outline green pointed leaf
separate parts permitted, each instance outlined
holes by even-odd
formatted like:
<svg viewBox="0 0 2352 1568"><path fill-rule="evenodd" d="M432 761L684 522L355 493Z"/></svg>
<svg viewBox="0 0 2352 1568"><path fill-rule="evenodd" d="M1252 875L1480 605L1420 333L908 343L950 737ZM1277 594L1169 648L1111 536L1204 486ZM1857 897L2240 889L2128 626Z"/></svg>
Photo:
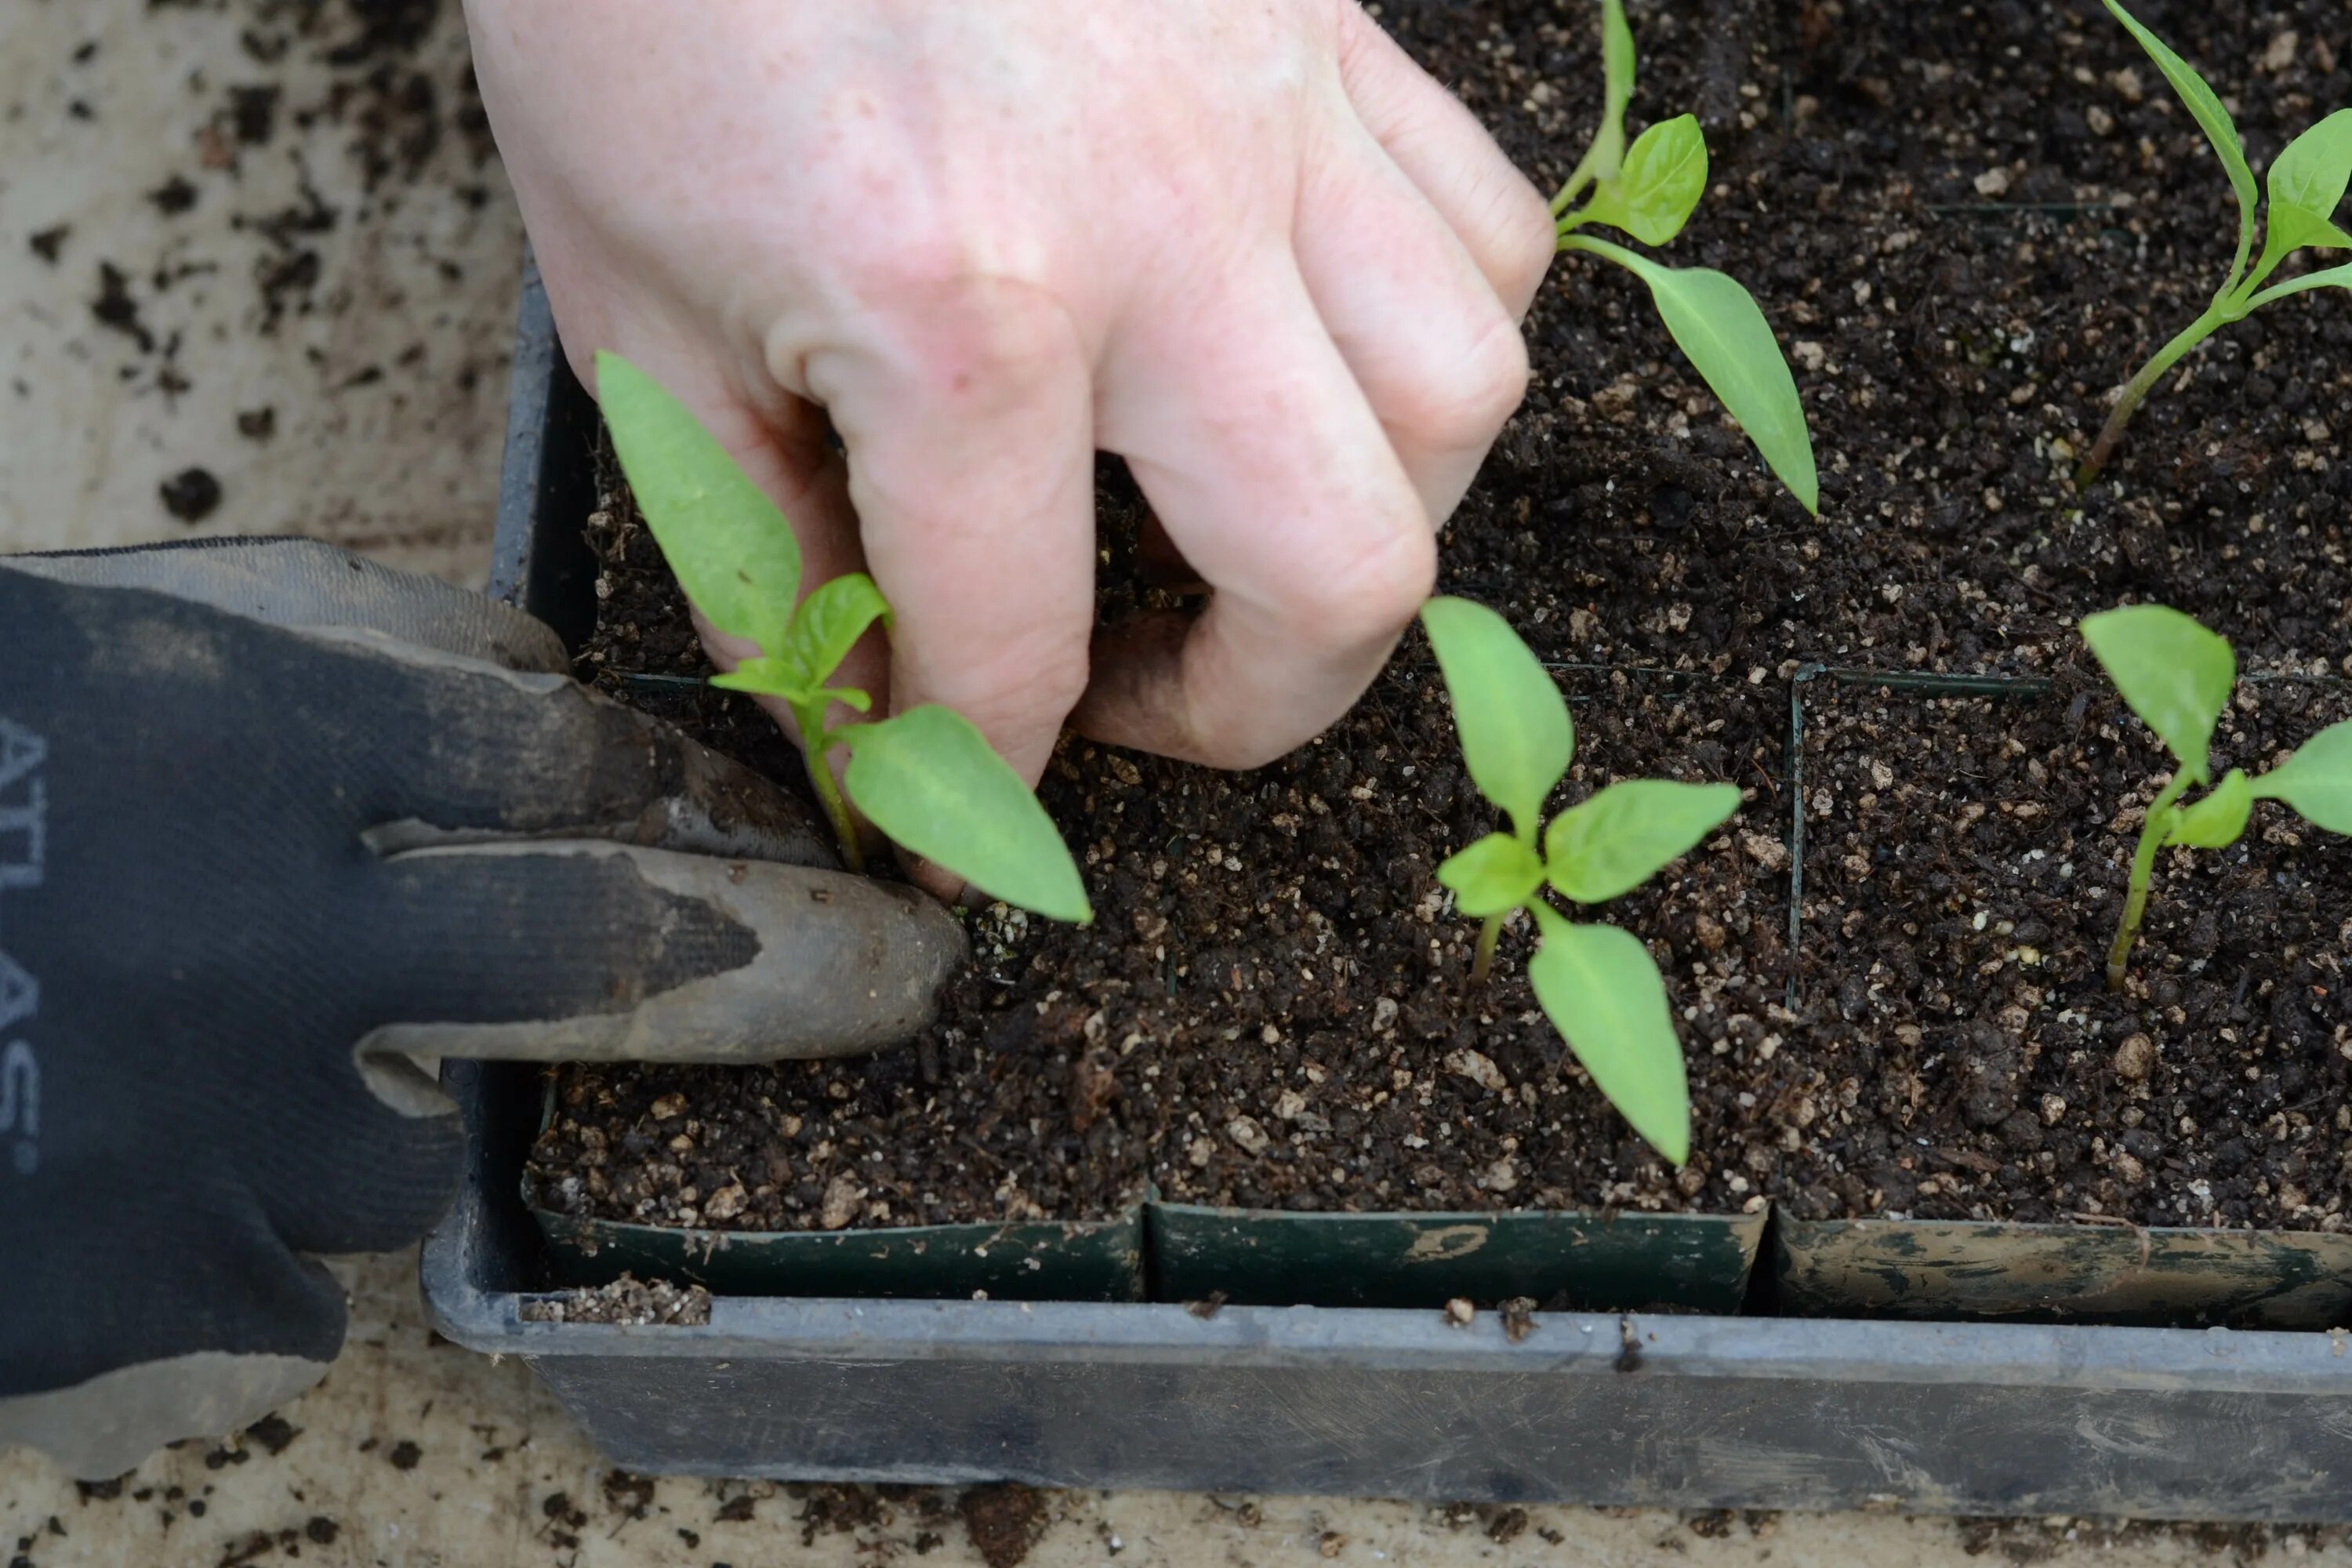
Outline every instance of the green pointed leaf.
<svg viewBox="0 0 2352 1568"><path fill-rule="evenodd" d="M873 699L862 689L852 688L824 689L820 695L829 702L836 702L848 707L861 714L870 711Z"/></svg>
<svg viewBox="0 0 2352 1568"><path fill-rule="evenodd" d="M1566 773L1574 753L1574 731L1569 710L1551 678L1505 620L1492 610L1464 598L1436 597L1426 603L1421 614L1450 694L1467 771L1484 795L1508 814L1521 838L1531 843L1539 826L1544 801Z"/></svg>
<svg viewBox="0 0 2352 1568"><path fill-rule="evenodd" d="M872 625L889 616L889 605L867 574L854 573L831 580L809 595L795 616L777 657L796 668L804 689L817 690L836 669L856 642Z"/></svg>
<svg viewBox="0 0 2352 1568"><path fill-rule="evenodd" d="M2210 783L2210 747L2212 734L2235 687L2237 672L2235 654L2227 641L2181 613L2158 605L2137 605L2095 615L2082 622L2082 634L2129 706L2156 732L2197 784Z"/></svg>
<svg viewBox="0 0 2352 1568"><path fill-rule="evenodd" d="M1545 906L1536 905L1542 941L1528 969L1539 1004L1603 1094L1642 1137L1677 1167L1690 1155L1690 1106L1682 1048L1674 1026L1663 977L1641 941L1614 927L1573 925Z"/></svg>
<svg viewBox="0 0 2352 1568"><path fill-rule="evenodd" d="M1745 287L1723 273L1703 268L1674 269L1622 247L1573 234L1562 242L1567 247L1597 254L1633 271L1647 284L1670 333L1789 489L1813 515L1819 513L1819 482L1811 439L1795 383L1767 319Z"/></svg>
<svg viewBox="0 0 2352 1568"><path fill-rule="evenodd" d="M1611 785L1553 820L1546 834L1545 855L1551 884L1567 898L1582 904L1598 904L1628 893L1687 852L1737 812L1743 797L1733 784L1694 785L1663 781L1632 781Z"/></svg>
<svg viewBox="0 0 2352 1568"><path fill-rule="evenodd" d="M742 661L733 671L712 676L711 686L753 695L775 697L794 703L808 696L799 668L787 659L761 657Z"/></svg>
<svg viewBox="0 0 2352 1568"><path fill-rule="evenodd" d="M2352 109L2340 110L2304 132L2282 153L2268 171L2269 229L2263 264L2265 269L2284 254L2300 247L2352 248L2352 239L2333 220L2352 182Z"/></svg>
<svg viewBox="0 0 2352 1568"><path fill-rule="evenodd" d="M2254 795L2259 798L2284 802L2314 825L2336 834L2352 836L2352 721L2334 725L2305 743L2289 762L2254 783Z"/></svg>
<svg viewBox="0 0 2352 1568"><path fill-rule="evenodd" d="M2104 0L2107 7L2143 47L2186 104L2224 164L2241 207L2242 223L2239 258L2232 279L2251 251L2261 194L2231 117L2219 97L2196 70L2127 11L2117 0Z"/></svg>
<svg viewBox="0 0 2352 1568"><path fill-rule="evenodd" d="M2337 287L2352 289L2352 264L2347 264L2309 273L2263 291L2249 302L2249 309L2257 309L2290 296L2324 288Z"/></svg>
<svg viewBox="0 0 2352 1568"><path fill-rule="evenodd" d="M649 376L614 353L597 354L596 394L625 474L645 519L689 599L718 630L750 641L769 656L781 652L798 597L802 556L788 521L685 406Z"/></svg>
<svg viewBox="0 0 2352 1568"><path fill-rule="evenodd" d="M969 721L945 707L927 704L877 723L856 725L841 732L852 749L845 780L849 796L866 816L902 847L961 877L989 896L1067 923L1090 923L1092 912L1076 867L1055 826L1029 788Z"/></svg>
<svg viewBox="0 0 2352 1568"><path fill-rule="evenodd" d="M1456 894L1456 908L1464 916L1481 919L1518 910L1535 897L1543 883L1546 868L1535 851L1515 837L1500 833L1489 835L1449 858L1437 870L1437 881Z"/></svg>
<svg viewBox="0 0 2352 1568"><path fill-rule="evenodd" d="M1602 119L1585 154L1551 205L1555 216L1564 210L1569 201L1589 183L1612 178L1621 168L1626 149L1624 120L1633 97L1637 69L1637 51L1622 0L1602 0L1604 101Z"/></svg>
<svg viewBox="0 0 2352 1568"><path fill-rule="evenodd" d="M1648 246L1665 246L1680 234L1705 193L1708 174L1708 153L1697 118L1686 115L1651 127L1633 144L1617 176L1601 182L1584 211L1587 219L1623 230Z"/></svg>
<svg viewBox="0 0 2352 1568"><path fill-rule="evenodd" d="M2232 769L2211 793L2189 805L2178 810L2167 842L2186 847L2212 849L2226 848L2242 837L2248 826L2255 796L2251 783L2243 771Z"/></svg>

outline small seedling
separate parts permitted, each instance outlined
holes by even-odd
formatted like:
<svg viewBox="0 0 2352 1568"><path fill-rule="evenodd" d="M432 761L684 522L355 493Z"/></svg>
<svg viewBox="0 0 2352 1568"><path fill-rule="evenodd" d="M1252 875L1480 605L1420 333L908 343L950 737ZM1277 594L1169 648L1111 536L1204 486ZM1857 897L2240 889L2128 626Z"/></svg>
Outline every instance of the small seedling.
<svg viewBox="0 0 2352 1568"><path fill-rule="evenodd" d="M1549 675L1499 615L1467 600L1441 596L1428 601L1422 616L1449 691L1467 770L1481 792L1508 816L1511 831L1492 833L1450 858L1436 873L1464 915L1483 919L1472 981L1484 983L1506 920L1522 909L1534 920L1541 941L1528 970L1538 1001L1602 1092L1643 1137L1677 1166L1689 1157L1690 1111L1684 1062L1663 977L1642 942L1619 928L1572 923L1545 899L1547 887L1578 905L1596 905L1631 892L1736 814L1743 798L1737 785L1643 781L1615 783L1544 825L1543 806L1573 762L1576 732L1569 710Z"/></svg>
<svg viewBox="0 0 2352 1568"><path fill-rule="evenodd" d="M2130 952L2145 918L2157 854L2166 845L2210 849L2229 847L2246 833L2256 801L2279 800L2324 830L2352 836L2352 721L2337 724L2316 735L2278 768L2257 778L2234 768L2214 785L2209 755L2212 735L2237 684L2237 658L2229 642L2187 616L2161 606L2145 605L2094 615L2081 624L2084 637L2128 705L2169 749L2179 766L2148 809L2135 858L2125 910L2105 969L2109 990L2123 989ZM2185 806L2181 803L2189 789L2210 787L2210 793Z"/></svg>
<svg viewBox="0 0 2352 1568"><path fill-rule="evenodd" d="M862 572L835 578L801 599L802 557L790 523L684 405L646 374L615 354L598 354L597 396L640 510L689 598L715 628L755 645L760 654L712 684L782 700L793 712L806 747L812 781L852 869L864 868L858 833L826 757L837 746L847 745L846 793L866 817L904 848L960 876L990 896L1063 921L1087 923L1091 909L1070 853L1032 792L969 721L947 708L926 704L878 721L831 723L836 705L864 715L872 708L869 693L829 682L863 634L891 613L877 584Z"/></svg>
<svg viewBox="0 0 2352 1568"><path fill-rule="evenodd" d="M1669 268L1634 251L1580 232L1587 224L1607 225L1651 247L1664 247L1680 234L1706 189L1710 163L1704 135L1696 118L1688 114L1651 127L1628 146L1624 125L1636 76L1636 50L1622 0L1603 0L1604 117L1588 152L1552 202L1559 250L1590 253L1630 270L1646 285L1670 334L1751 439L1774 472L1811 514L1819 513L1819 482L1811 440L1795 383L1767 319L1748 291L1732 277L1708 268Z"/></svg>
<svg viewBox="0 0 2352 1568"><path fill-rule="evenodd" d="M2352 250L2352 236L2335 223L2335 215L2352 182L2352 110L2339 110L2306 131L2280 153L2268 171L2266 242L2257 261L2252 247L2263 199L2233 121L2221 99L2198 73L2116 0L2105 0L2107 7L2140 43L2186 104L2225 166L2237 198L2241 218L2237 255L2226 279L2205 313L2157 353L2125 387L2105 428L2076 473L2077 489L2088 489L2112 458L2126 428L2149 394L2179 361L2218 331L2265 306L2294 294L2326 287L2352 288L2352 264L2315 271L2264 288L2287 257L2302 249Z"/></svg>

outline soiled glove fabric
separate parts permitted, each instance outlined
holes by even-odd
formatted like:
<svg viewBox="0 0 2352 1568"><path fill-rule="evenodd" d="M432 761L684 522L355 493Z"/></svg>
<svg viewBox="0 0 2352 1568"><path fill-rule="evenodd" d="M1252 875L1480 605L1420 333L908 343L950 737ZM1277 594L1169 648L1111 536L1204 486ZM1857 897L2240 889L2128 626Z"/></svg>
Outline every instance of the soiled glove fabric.
<svg viewBox="0 0 2352 1568"><path fill-rule="evenodd" d="M401 1247L430 1227L456 1188L462 1128L418 1058L761 1060L867 1051L919 1029L965 948L959 925L922 895L841 873L806 815L761 779L571 681L551 631L491 602L306 542L230 542L147 551L0 559L0 1445L31 1443L84 1479L117 1475L165 1440L228 1432L318 1380L341 1343L344 1301L317 1257Z"/></svg>

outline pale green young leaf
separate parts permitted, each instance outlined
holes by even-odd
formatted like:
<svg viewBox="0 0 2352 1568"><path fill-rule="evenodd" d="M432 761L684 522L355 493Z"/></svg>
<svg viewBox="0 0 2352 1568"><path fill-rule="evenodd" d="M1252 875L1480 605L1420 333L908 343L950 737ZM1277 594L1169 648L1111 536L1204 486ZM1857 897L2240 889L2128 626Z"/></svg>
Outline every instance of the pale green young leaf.
<svg viewBox="0 0 2352 1568"><path fill-rule="evenodd" d="M2273 163L2266 174L2270 198L2264 268L2291 250L2303 247L2352 248L2352 239L2333 220L2352 182L2352 108L2334 113L2296 138Z"/></svg>
<svg viewBox="0 0 2352 1568"><path fill-rule="evenodd" d="M1575 195L1594 181L1613 178L1621 168L1626 149L1624 121L1633 92L1638 64L1636 46L1621 0L1602 0L1604 101L1602 119L1585 154L1551 205L1555 216L1564 211Z"/></svg>
<svg viewBox="0 0 2352 1568"><path fill-rule="evenodd" d="M1747 289L1734 279L1711 269L1671 269L1633 251L1580 235L1570 235L1562 243L1568 248L1588 251L1624 267L1644 280L1672 336L1786 486L1811 513L1819 513L1819 485L1815 457L1801 400L1769 321Z"/></svg>
<svg viewBox="0 0 2352 1568"><path fill-rule="evenodd" d="M1515 836L1498 833L1487 836L1449 858L1437 868L1437 880L1455 894L1457 910L1466 917L1482 919L1520 909L1537 895L1544 880L1545 868L1538 854Z"/></svg>
<svg viewBox="0 0 2352 1568"><path fill-rule="evenodd" d="M2305 743L2290 761L2253 784L2257 798L2282 801L2314 825L2333 833L2352 836L2352 721L2334 725Z"/></svg>
<svg viewBox="0 0 2352 1568"><path fill-rule="evenodd" d="M1540 825L1543 802L1566 773L1574 754L1574 728L1569 710L1551 678L1500 615L1470 600L1440 596L1425 603L1421 615L1448 689L1467 771L1483 794L1509 816L1521 838L1531 843Z"/></svg>
<svg viewBox="0 0 2352 1568"><path fill-rule="evenodd" d="M1708 172L1708 153L1697 118L1686 115L1653 126L1633 142L1616 178L1601 181L1583 212L1587 219L1623 230L1648 246L1665 246L1680 234L1705 193Z"/></svg>
<svg viewBox="0 0 2352 1568"><path fill-rule="evenodd" d="M2107 7L2142 46L2186 104L2224 164L2240 205L2242 220L2239 256L2231 275L2233 282L2242 271L2251 250L2261 195L2234 122L2219 97L2197 71L2116 0L2104 0Z"/></svg>
<svg viewBox="0 0 2352 1568"><path fill-rule="evenodd" d="M1528 977L1541 1006L1602 1093L1642 1137L1676 1167L1686 1163L1690 1150L1690 1109L1685 1065L1663 977L1641 941L1614 927L1574 925L1539 903L1535 906L1542 943L1528 963Z"/></svg>
<svg viewBox="0 0 2352 1568"><path fill-rule="evenodd" d="M927 704L877 723L856 725L839 732L852 748L845 782L851 799L875 825L903 848L961 877L989 896L1064 922L1089 923L1093 916L1077 868L1060 836L1030 789L967 720L945 707Z"/></svg>
<svg viewBox="0 0 2352 1568"><path fill-rule="evenodd" d="M2247 302L2249 310L2259 309L2293 295L2325 288L2336 287L2352 289L2352 263L2311 272L2264 290Z"/></svg>
<svg viewBox="0 0 2352 1568"><path fill-rule="evenodd" d="M772 696L793 703L804 700L808 694L797 665L786 659L761 657L742 661L733 671L711 676L710 685L757 696Z"/></svg>
<svg viewBox="0 0 2352 1568"><path fill-rule="evenodd" d="M614 353L600 353L596 360L597 397L631 490L665 557L691 601L718 630L746 639L772 657L781 652L797 599L802 569L800 551L789 522L687 408L651 377Z"/></svg>
<svg viewBox="0 0 2352 1568"><path fill-rule="evenodd" d="M2237 660L2228 641L2180 613L2160 605L2137 605L2094 615L2082 621L2082 633L2127 704L2156 733L2199 785L2210 782L2210 739L2236 686Z"/></svg>
<svg viewBox="0 0 2352 1568"><path fill-rule="evenodd" d="M834 673L866 629L890 614L889 606L872 579L864 573L852 573L824 583L803 601L788 631L779 659L795 668L805 689L815 690Z"/></svg>
<svg viewBox="0 0 2352 1568"><path fill-rule="evenodd" d="M2255 798L2251 782L2242 770L2232 769L2210 794L2189 805L2178 809L2168 843L2192 848L2219 849L2236 844L2247 829Z"/></svg>
<svg viewBox="0 0 2352 1568"><path fill-rule="evenodd" d="M1634 889L1698 844L1738 810L1742 796L1738 786L1727 784L1696 785L1663 781L1630 781L1611 785L1553 820L1546 833L1545 856L1551 885L1570 900L1583 904L1599 904Z"/></svg>

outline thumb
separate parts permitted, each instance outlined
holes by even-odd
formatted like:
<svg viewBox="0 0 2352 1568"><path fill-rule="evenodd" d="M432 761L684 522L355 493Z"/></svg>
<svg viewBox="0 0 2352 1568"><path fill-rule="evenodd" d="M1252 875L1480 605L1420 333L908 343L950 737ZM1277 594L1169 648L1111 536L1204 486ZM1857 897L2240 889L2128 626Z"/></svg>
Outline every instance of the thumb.
<svg viewBox="0 0 2352 1568"><path fill-rule="evenodd" d="M362 1043L362 1052L520 1060L646 1060L741 1063L857 1054L901 1042L930 1023L940 990L967 956L966 936L952 915L917 891L838 872L591 842L529 842L415 850L384 863L375 931L397 933L382 955L376 1026Z"/></svg>

